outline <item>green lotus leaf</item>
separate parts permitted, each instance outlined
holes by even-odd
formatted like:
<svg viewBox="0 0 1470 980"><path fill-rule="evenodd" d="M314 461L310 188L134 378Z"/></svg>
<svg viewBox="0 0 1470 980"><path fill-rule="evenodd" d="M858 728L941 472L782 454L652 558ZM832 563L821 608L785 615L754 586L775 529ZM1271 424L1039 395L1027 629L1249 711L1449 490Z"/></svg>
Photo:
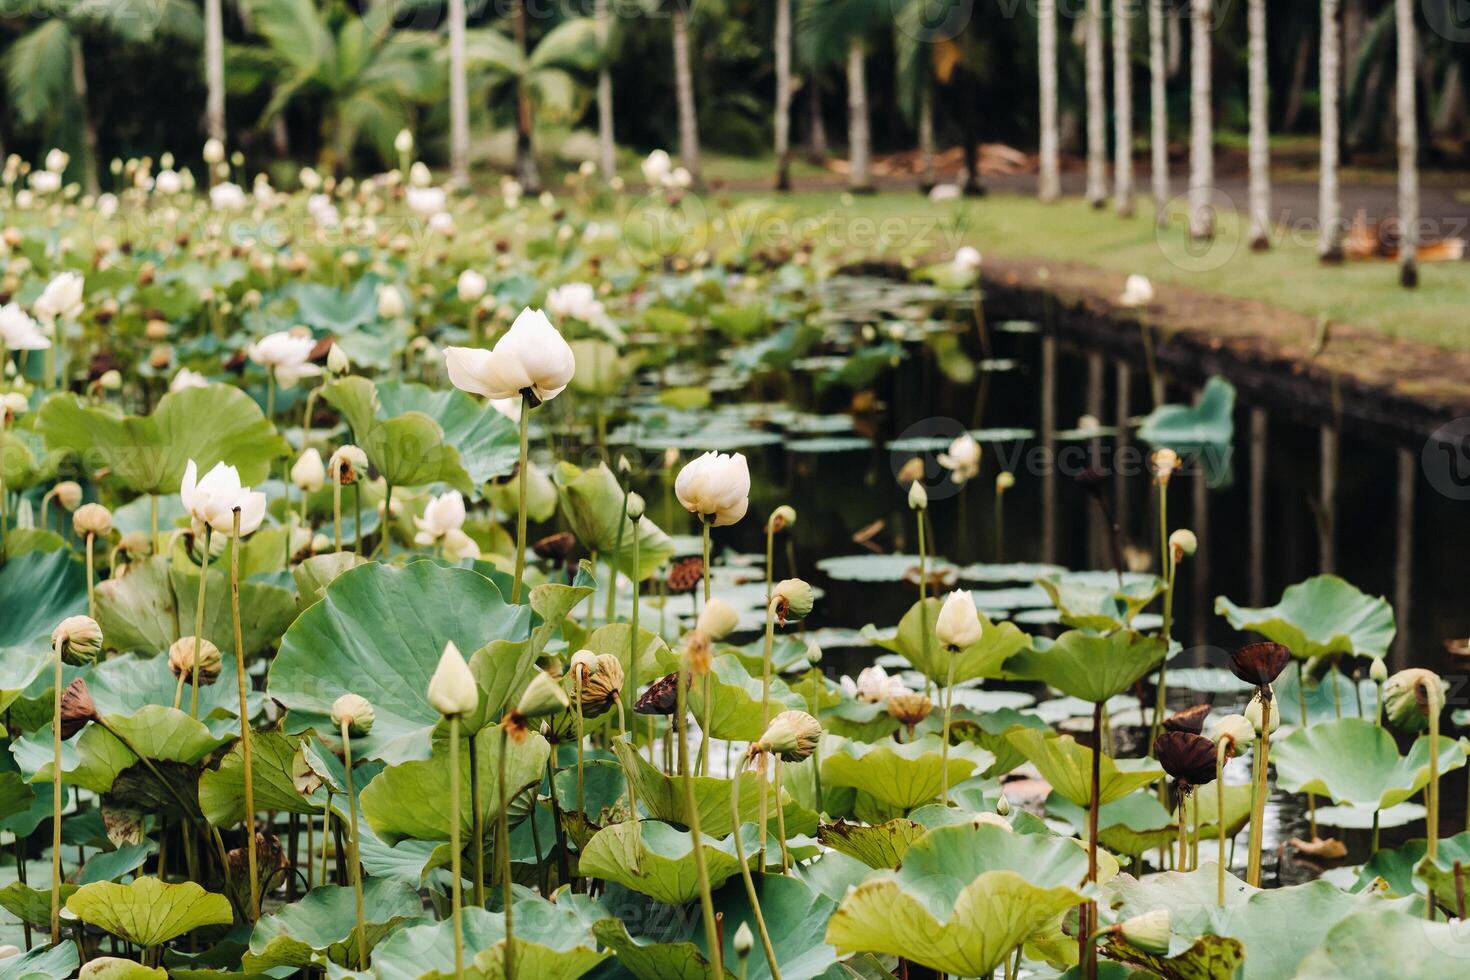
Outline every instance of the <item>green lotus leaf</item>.
<svg viewBox="0 0 1470 980"><path fill-rule="evenodd" d="M585 395L606 397L618 395L637 369L643 358L641 352L636 351L621 355L617 346L605 340L586 338L570 341L577 368L570 385L573 391Z"/></svg>
<svg viewBox="0 0 1470 980"><path fill-rule="evenodd" d="M1425 894L1425 883L1441 905L1453 913L1458 904L1454 872L1455 865L1470 866L1470 830L1438 841L1434 863L1427 860L1427 841L1422 838L1411 840L1397 848L1380 850L1373 855L1361 869L1354 891L1360 891L1379 882L1383 894L1401 897ZM1463 886L1464 878L1462 870L1461 881Z"/></svg>
<svg viewBox="0 0 1470 980"><path fill-rule="evenodd" d="M1190 835L1201 840L1218 839L1218 793L1223 788L1225 800L1225 826L1228 841L1247 823L1250 814L1251 788L1248 784L1227 784L1223 786L1218 780L1195 789L1190 806ZM1193 825L1193 814L1196 801L1198 805L1199 827Z"/></svg>
<svg viewBox="0 0 1470 980"><path fill-rule="evenodd" d="M1179 952L1163 955L1139 949L1120 939L1112 939L1101 952L1129 964L1143 967L1150 971L1145 975L1165 977L1175 980L1236 980L1246 959L1246 951L1240 941L1230 937L1215 935L1202 935Z"/></svg>
<svg viewBox="0 0 1470 980"><path fill-rule="evenodd" d="M112 850L101 852L88 858L77 877L78 885L99 881L114 881L126 874L136 871L157 851L157 844L146 838L143 842L135 844L124 844Z"/></svg>
<svg viewBox="0 0 1470 980"><path fill-rule="evenodd" d="M902 726L887 710L886 702L877 703L852 700L844 700L820 712L820 718L826 732L830 735L867 743L878 742L890 737Z"/></svg>
<svg viewBox="0 0 1470 980"><path fill-rule="evenodd" d="M645 580L674 555L673 541L645 515L635 525L623 512L624 493L616 477L604 463L585 470L564 461L557 464L552 473L552 479L557 489L562 513L582 546L598 553L605 562L611 555L615 566L621 573L639 581ZM632 560L637 537L638 564L635 568Z"/></svg>
<svg viewBox="0 0 1470 980"><path fill-rule="evenodd" d="M52 656L50 636L57 624L68 616L87 612L85 567L68 552L33 552L9 560L0 566L0 607L6 611L0 618L0 709L8 707L44 672Z"/></svg>
<svg viewBox="0 0 1470 980"><path fill-rule="evenodd" d="M168 980L169 974L165 969L148 967L136 961L110 956L104 956L89 960L78 974L78 980Z"/></svg>
<svg viewBox="0 0 1470 980"><path fill-rule="evenodd" d="M910 846L898 872L879 871L846 896L828 923L826 938L842 954L865 951L904 957L929 968L961 976L988 976L1018 946L1084 899L1077 886L1087 875L1087 854L1073 840L1013 832L993 825L961 824L933 829Z"/></svg>
<svg viewBox="0 0 1470 980"><path fill-rule="evenodd" d="M613 741L613 748L624 768L631 773L640 808L655 819L683 826L688 826L688 810L682 777L666 775L630 746L626 738L621 737ZM693 784L701 831L708 836L718 839L729 836L733 832L730 796L732 783L728 779L713 777L693 777ZM782 808L788 837L815 833L817 815L801 806L782 788ZM759 778L753 771L741 774L739 805L741 823L758 821L759 799ZM768 826L772 831L776 826L775 802L768 796L769 816Z"/></svg>
<svg viewBox="0 0 1470 980"><path fill-rule="evenodd" d="M1376 980L1383 977L1449 977L1463 975L1465 966L1465 950L1470 941L1470 922L1426 922L1422 917L1391 907L1382 907L1357 912L1336 923L1315 950L1303 959L1295 974L1296 980Z"/></svg>
<svg viewBox="0 0 1470 980"><path fill-rule="evenodd" d="M563 895L554 904L534 895L518 895L514 909L515 972L518 977L573 980L586 974L611 954L598 951L589 927L597 913L586 910L597 903L583 895ZM455 976L453 923L447 920L400 929L380 945L373 955L373 973L378 980L423 980ZM505 931L502 914L468 906L461 915L466 953L474 956L466 965L465 975L472 980L496 980L504 976Z"/></svg>
<svg viewBox="0 0 1470 980"><path fill-rule="evenodd" d="M1006 660L1029 646L1030 638L1011 622L993 623L983 612L976 610L982 626L981 640L951 657L934 634L934 626L943 602L937 598L928 598L922 608L917 602L902 616L895 636L891 639L874 638L875 645L902 655L918 671L942 686L947 682L953 658L953 679L956 684L979 678L1001 678L1007 676L1003 668ZM928 621L929 643L926 657L923 635L925 613Z"/></svg>
<svg viewBox="0 0 1470 980"><path fill-rule="evenodd" d="M176 884L166 883L155 877L139 877L126 884L99 882L82 886L67 899L66 908L80 919L124 940L146 948L156 946L205 926L230 924L233 918L233 911L226 896L208 892L193 881Z"/></svg>
<svg viewBox="0 0 1470 980"><path fill-rule="evenodd" d="M448 819L450 792L447 740L436 740L431 758L390 765L369 782L361 793L362 811L373 831L391 846L405 839L440 841L449 839L450 829ZM522 740L506 739L507 753L502 764L500 729L491 727L474 735L485 826L489 826L501 809L498 784L500 770L504 766L507 792L511 801L528 787L539 785L550 755L550 744L539 734L532 732ZM460 810L461 840L469 840L473 824L473 808L470 791L470 753L468 744L460 746Z"/></svg>
<svg viewBox="0 0 1470 980"><path fill-rule="evenodd" d="M51 905L51 895L49 885L43 889L37 889L19 881L12 881L0 890L0 906L23 922L38 926L48 926L50 921ZM63 904L79 886L64 881L60 889Z"/></svg>
<svg viewBox="0 0 1470 980"><path fill-rule="evenodd" d="M870 583L899 583L911 577L917 578L919 556L899 553L883 554L866 554L830 556L818 560L817 567L830 578L836 581L848 581ZM953 569L952 564L930 555L925 566L926 574L944 574Z"/></svg>
<svg viewBox="0 0 1470 980"><path fill-rule="evenodd" d="M1115 922L1164 908L1170 911L1171 939L1169 953L1178 955L1188 949L1200 935L1221 931L1216 923L1220 917L1233 914L1259 891L1227 871L1225 877L1225 907L1223 911L1218 906L1217 864L1208 861L1189 873L1164 872L1139 878L1121 874L1103 885L1104 898L1099 904L1111 910Z"/></svg>
<svg viewBox="0 0 1470 980"><path fill-rule="evenodd" d="M1136 682L1150 673L1164 660L1167 650L1166 640L1129 630L1103 635L1070 629L1045 650L1023 652L1007 661L1007 669L1024 678L1042 681L1065 694L1098 704L1131 689Z"/></svg>
<svg viewBox="0 0 1470 980"><path fill-rule="evenodd" d="M1229 450L1233 437L1233 414L1236 397L1235 387L1222 377L1213 376L1208 379L1196 403L1192 405L1167 404L1158 406L1141 423L1137 434L1141 439L1157 447L1170 447L1182 455L1198 457L1209 486L1213 488L1229 484L1232 473Z"/></svg>
<svg viewBox="0 0 1470 980"><path fill-rule="evenodd" d="M63 752L62 766L66 781L98 793L124 794L118 779L129 773L128 792L141 800L177 805L181 788L186 802L193 794L192 780L186 780L175 767L194 767L231 738L214 736L206 725L185 712L162 705L148 705L129 715L103 715L104 724L89 723L74 742L74 754ZM48 781L53 777L49 735L43 755L33 744L24 750L24 758L38 762L31 782ZM141 766L131 772L141 758L164 767ZM169 782L159 785L159 771Z"/></svg>
<svg viewBox="0 0 1470 980"><path fill-rule="evenodd" d="M818 829L818 840L835 851L856 858L872 869L897 869L910 845L929 829L912 819L900 818L877 825L858 824L845 821L831 824L822 824Z"/></svg>
<svg viewBox="0 0 1470 980"><path fill-rule="evenodd" d="M366 562L361 557L350 551L341 551L312 556L292 567L291 571L296 583L298 607L303 609L321 599L332 582L345 572Z"/></svg>
<svg viewBox="0 0 1470 980"><path fill-rule="evenodd" d="M10 825L11 819L27 813L34 806L37 796L35 789L26 781L22 773L15 771L2 771L0 775L0 830L14 830ZM27 835L19 834L22 838Z"/></svg>
<svg viewBox="0 0 1470 980"><path fill-rule="evenodd" d="M1400 756L1394 736L1371 720L1348 717L1297 729L1271 751L1271 761L1276 765L1278 784L1287 791L1312 793L1332 798L1333 802L1383 810L1409 799L1426 786L1430 778L1429 736L1418 737L1406 756ZM1439 768L1440 774L1465 765L1466 751L1459 739L1441 738L1439 748Z"/></svg>
<svg viewBox="0 0 1470 980"><path fill-rule="evenodd" d="M65 980L77 972L79 957L75 943L69 939L54 946L38 946L26 952L0 960L0 980L36 980L39 976L51 980Z"/></svg>
<svg viewBox="0 0 1470 980"><path fill-rule="evenodd" d="M173 704L174 694L179 693L178 680L171 671L166 657L123 654L98 662L87 673L87 683L98 712L104 716L133 714L144 707ZM213 684L201 685L199 696L199 717L216 737L226 737L238 732L239 701L234 658L232 654L222 652L220 674ZM180 696L180 707L187 712L191 706L192 689L186 680ZM252 716L260 710L260 696L252 691L247 702Z"/></svg>
<svg viewBox="0 0 1470 980"><path fill-rule="evenodd" d="M248 972L260 972L279 967L324 967L328 962L357 969L356 921L354 889L349 886L319 886L303 897L256 921L241 967ZM423 906L416 890L406 883L368 877L363 883L364 934L369 951L402 924L423 915Z"/></svg>
<svg viewBox="0 0 1470 980"><path fill-rule="evenodd" d="M994 756L980 747L964 743L951 747L946 768L939 737L931 734L906 743L887 742L871 745L832 737L823 754L822 778L825 785L852 787L894 808L908 810L940 797L945 781L951 786L990 766Z"/></svg>
<svg viewBox="0 0 1470 980"><path fill-rule="evenodd" d="M507 605L495 584L474 571L418 561L401 568L370 562L342 574L329 586L321 600L304 611L287 630L268 674L267 693L287 709L285 729L292 733L313 729L332 735L331 705L341 694L351 692L365 697L375 708L376 722L370 734L354 740L354 757L396 762L428 756L431 730L442 720L426 699L427 685L446 643L452 641L464 652L476 651L496 640L520 642L530 637L532 609Z"/></svg>
<svg viewBox="0 0 1470 980"><path fill-rule="evenodd" d="M104 468L137 493L161 495L177 493L189 459L197 463L201 476L222 461L239 469L242 482L249 487L267 479L272 462L289 454L290 446L251 397L240 388L215 383L205 387L189 388L163 395L150 416L123 416L105 407L92 407L70 393L49 397L38 414L36 426L50 448L76 452L90 472Z"/></svg>
<svg viewBox="0 0 1470 980"><path fill-rule="evenodd" d="M1008 732L1018 727L1048 729L1046 722L1032 713L1018 711L1013 708L1004 708L968 718L958 718L952 721L951 732L954 737L970 741L991 752L996 760L982 775L989 776L1007 774L1025 762L1025 756L1005 737Z"/></svg>
<svg viewBox="0 0 1470 980"><path fill-rule="evenodd" d="M256 731L251 735L253 797L257 812L270 811L303 814L321 813L323 808L297 792L293 779L293 760L304 739L275 731ZM200 807L207 820L219 827L234 826L245 818L243 746L238 742L220 761L218 767L206 771L201 775L198 792Z"/></svg>
<svg viewBox="0 0 1470 980"><path fill-rule="evenodd" d="M1135 856L1168 845L1179 836L1175 815L1165 809L1154 794L1146 791L1134 791L1099 808L1099 842L1112 852ZM1058 794L1052 794L1046 805L1047 815L1068 821L1077 833L1086 834L1087 810Z"/></svg>
<svg viewBox="0 0 1470 980"><path fill-rule="evenodd" d="M28 442L18 433L6 430L0 432L0 484L14 492L22 492L28 489L41 479L34 454ZM7 555L11 543L7 541Z"/></svg>
<svg viewBox="0 0 1470 980"><path fill-rule="evenodd" d="M1305 659L1336 654L1378 658L1385 657L1396 631L1393 609L1385 598L1368 596L1341 578L1331 575L1319 575L1286 588L1277 605L1260 608L1243 608L1221 595L1215 599L1215 613L1225 616L1233 628L1256 633L1290 648L1294 656Z"/></svg>
<svg viewBox="0 0 1470 980"><path fill-rule="evenodd" d="M760 738L764 730L762 722L762 680L751 676L739 658L733 654L723 654L713 659L711 672L706 675L709 695L706 700L706 680L702 679L691 685L689 696L689 711L702 725L708 720L710 733L714 738L750 742ZM787 709L805 710L805 705L779 678L773 678L771 685L771 717Z"/></svg>
<svg viewBox="0 0 1470 980"><path fill-rule="evenodd" d="M699 883L695 874L693 849L690 834L658 821L645 820L615 824L598 831L583 850L578 861L581 874L613 881L666 904L683 904L700 896ZM740 863L736 856L733 836L722 841L706 837L702 846L710 887L717 887L739 872ZM755 825L743 829L747 864L755 859Z"/></svg>
<svg viewBox="0 0 1470 980"><path fill-rule="evenodd" d="M1081 808L1090 805L1092 783L1091 774L1093 750L1078 744L1071 735L1054 735L1038 729L1020 729L1009 732L1006 737L1035 765L1045 780L1065 798ZM1098 760L1099 768L1098 802L1100 806L1122 798L1137 789L1164 776L1162 768L1151 759L1116 759L1105 754Z"/></svg>
<svg viewBox="0 0 1470 980"><path fill-rule="evenodd" d="M1088 572L1064 572L1041 577L1035 581L1050 597L1057 609L1062 623L1075 628L1104 632L1110 632L1127 629L1136 615L1163 593L1164 583L1159 578L1149 575L1128 575L1120 585L1114 573Z"/></svg>

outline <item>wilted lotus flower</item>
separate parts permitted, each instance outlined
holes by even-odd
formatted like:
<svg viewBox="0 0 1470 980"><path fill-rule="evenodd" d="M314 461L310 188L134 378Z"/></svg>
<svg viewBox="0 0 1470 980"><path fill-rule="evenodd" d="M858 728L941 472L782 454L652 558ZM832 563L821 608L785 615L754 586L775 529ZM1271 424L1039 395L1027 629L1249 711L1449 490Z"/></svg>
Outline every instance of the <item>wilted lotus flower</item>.
<svg viewBox="0 0 1470 980"><path fill-rule="evenodd" d="M144 815L141 811L103 804L100 809L106 835L114 846L120 848L126 845L137 845L142 843L146 836L144 822Z"/></svg>
<svg viewBox="0 0 1470 980"><path fill-rule="evenodd" d="M1146 306L1153 302L1155 297L1155 292L1150 280L1141 274L1132 274L1126 279L1124 289L1118 300L1119 305L1128 308L1137 308Z"/></svg>
<svg viewBox="0 0 1470 980"><path fill-rule="evenodd" d="M319 451L312 446L304 452L292 466L290 473L293 484L304 492L310 493L318 491L325 485L326 475L325 465Z"/></svg>
<svg viewBox="0 0 1470 980"><path fill-rule="evenodd" d="M951 442L948 452L938 454L938 462L950 471L953 482L961 485L979 474L982 450L980 444L967 432L957 437Z"/></svg>
<svg viewBox="0 0 1470 980"><path fill-rule="evenodd" d="M1388 679L1382 690L1385 717L1396 727L1405 732L1422 732L1428 728L1431 714L1437 714L1444 707L1447 685L1435 672L1422 668L1410 668L1396 672Z"/></svg>
<svg viewBox="0 0 1470 980"><path fill-rule="evenodd" d="M1179 731L1165 731L1158 736L1153 747L1153 753L1168 774L1175 779L1181 792L1186 795L1195 787L1213 782L1216 774L1216 747L1214 741L1197 734Z"/></svg>
<svg viewBox="0 0 1470 980"><path fill-rule="evenodd" d="M1205 720L1211 709L1208 704L1197 704L1166 717L1161 724L1165 731L1177 731L1198 734L1202 732Z"/></svg>
<svg viewBox="0 0 1470 980"><path fill-rule="evenodd" d="M822 731L820 723L812 716L804 711L788 710L776 715L759 740L751 746L751 752L765 752L777 755L785 762L799 762L809 757L816 750Z"/></svg>
<svg viewBox="0 0 1470 980"><path fill-rule="evenodd" d="M890 694L887 700L887 712L902 724L911 729L924 721L932 712L934 706L932 700L922 692L912 692L904 689L899 692Z"/></svg>
<svg viewBox="0 0 1470 980"><path fill-rule="evenodd" d="M50 347L50 341L41 331L38 324L15 303L10 303L0 307L0 348L11 351L22 350L40 350Z"/></svg>
<svg viewBox="0 0 1470 980"><path fill-rule="evenodd" d="M184 508L194 520L196 533L201 533L204 524L221 533L233 533L235 508L240 509L240 535L244 536L254 532L261 524L265 515L266 494L242 486L238 470L221 462L216 464L201 480L197 474L197 464L191 459L187 464L180 490L180 498Z"/></svg>
<svg viewBox="0 0 1470 980"><path fill-rule="evenodd" d="M427 698L431 706L443 716L470 714L479 704L479 691L473 675L456 645L452 641L446 643L435 671L430 680L427 693Z"/></svg>
<svg viewBox="0 0 1470 980"><path fill-rule="evenodd" d="M809 614L814 606L815 597L813 588L802 579L785 579L775 585L771 600L778 622L783 626L789 621L800 621Z"/></svg>
<svg viewBox="0 0 1470 980"><path fill-rule="evenodd" d="M681 505L688 511L714 527L729 525L738 522L749 508L750 478L746 457L742 453L726 454L707 452L684 466L679 473L675 482L675 493Z"/></svg>
<svg viewBox="0 0 1470 980"><path fill-rule="evenodd" d="M168 653L168 662L171 673L177 678L192 677L195 665L194 655L196 638L192 635L181 637L170 646ZM208 639L202 639L199 645L201 652L198 664L198 680L201 685L214 684L222 670L222 656L217 646Z"/></svg>
<svg viewBox="0 0 1470 980"><path fill-rule="evenodd" d="M977 609L969 592L965 590L956 590L947 597L936 620L935 631L940 642L953 650L963 650L979 642L982 634L982 628Z"/></svg>
<svg viewBox="0 0 1470 980"><path fill-rule="evenodd" d="M63 619L53 631L51 638L53 648L59 649L63 662L73 666L81 666L94 662L103 649L103 633L97 622L89 616L77 615Z"/></svg>
<svg viewBox="0 0 1470 980"><path fill-rule="evenodd" d="M701 611L697 619L695 628L707 636L713 641L718 641L723 639L736 629L739 623L739 614L731 604L718 597L712 597Z"/></svg>
<svg viewBox="0 0 1470 980"><path fill-rule="evenodd" d="M881 665L874 665L860 670L856 683L846 676L841 679L840 686L847 695L861 701L872 703L882 703L894 695L908 691L901 679L895 675L889 675Z"/></svg>
<svg viewBox="0 0 1470 980"><path fill-rule="evenodd" d="M689 557L674 563L671 567L666 579L666 586L670 594L683 594L693 591L702 580L704 572L703 558L695 557Z"/></svg>
<svg viewBox="0 0 1470 980"><path fill-rule="evenodd" d="M53 323L59 320L76 320L83 312L83 299L84 281L81 275L75 272L67 271L59 274L50 281L32 307L37 318L46 323Z"/></svg>
<svg viewBox="0 0 1470 980"><path fill-rule="evenodd" d="M668 674L651 685L637 700L634 705L634 712L640 714L670 716L677 710L677 685L679 674L677 672Z"/></svg>
<svg viewBox="0 0 1470 980"><path fill-rule="evenodd" d="M375 721L375 712L370 702L361 696L350 692L337 697L332 706L331 717L333 724L339 728L346 722L351 736L363 736L369 734Z"/></svg>
<svg viewBox="0 0 1470 980"><path fill-rule="evenodd" d="M321 375L323 369L309 360L316 343L309 334L301 335L288 331L277 331L246 347L246 353L249 359L265 368L272 373L277 384L288 387L305 377L315 377Z"/></svg>
<svg viewBox="0 0 1470 980"><path fill-rule="evenodd" d="M542 311L527 308L517 316L510 329L490 350L465 347L449 347L444 350L446 367L452 383L461 390L493 399L530 397L533 406L549 400L563 391L575 372L575 358L570 347Z"/></svg>
<svg viewBox="0 0 1470 980"><path fill-rule="evenodd" d="M69 738L97 716L95 705L84 679L78 676L63 691L61 702L60 726L62 739Z"/></svg>
<svg viewBox="0 0 1470 980"><path fill-rule="evenodd" d="M1193 556L1196 552L1198 545L1197 537L1191 530L1180 528L1170 534L1168 541L1173 560L1177 565L1185 557Z"/></svg>
<svg viewBox="0 0 1470 980"><path fill-rule="evenodd" d="M1237 678L1260 689L1268 689L1289 663L1292 655L1290 649L1278 643L1263 641L1242 646L1230 654L1230 669Z"/></svg>
<svg viewBox="0 0 1470 980"><path fill-rule="evenodd" d="M365 453L358 446L348 444L338 448L330 457L328 463L328 474L343 486L351 485L367 477L369 463Z"/></svg>
<svg viewBox="0 0 1470 980"><path fill-rule="evenodd" d="M625 679L621 662L616 656L609 654L594 655L584 649L573 658L569 679L579 688L578 696L583 716L589 718L597 717L609 710L620 693Z"/></svg>

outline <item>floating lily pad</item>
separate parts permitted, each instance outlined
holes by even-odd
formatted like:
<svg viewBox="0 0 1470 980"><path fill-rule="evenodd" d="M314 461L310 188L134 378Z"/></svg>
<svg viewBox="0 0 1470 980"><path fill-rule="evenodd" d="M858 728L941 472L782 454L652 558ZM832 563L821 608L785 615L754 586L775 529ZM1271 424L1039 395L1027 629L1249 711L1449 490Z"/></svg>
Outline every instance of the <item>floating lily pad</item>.
<svg viewBox="0 0 1470 980"><path fill-rule="evenodd" d="M1304 659L1339 654L1383 659L1395 635L1394 613L1386 598L1368 596L1337 576L1320 575L1288 587L1276 605L1262 608L1242 608L1222 596L1216 598L1215 610L1237 629L1256 633L1290 648L1294 656Z"/></svg>
<svg viewBox="0 0 1470 980"><path fill-rule="evenodd" d="M832 580L871 583L890 583L904 581L912 574L916 576L919 565L918 555L894 554L861 554L822 558L817 563L817 567ZM926 574L931 576L951 573L955 567L942 559L929 555L925 566Z"/></svg>
<svg viewBox="0 0 1470 980"><path fill-rule="evenodd" d="M1017 676L1042 681L1068 695L1095 703L1102 703L1131 689L1137 681L1149 675L1166 658L1167 644L1163 638L1144 635L1131 630L1122 630L1104 635L1070 629L1044 651L1024 650L1006 661L1006 670Z"/></svg>

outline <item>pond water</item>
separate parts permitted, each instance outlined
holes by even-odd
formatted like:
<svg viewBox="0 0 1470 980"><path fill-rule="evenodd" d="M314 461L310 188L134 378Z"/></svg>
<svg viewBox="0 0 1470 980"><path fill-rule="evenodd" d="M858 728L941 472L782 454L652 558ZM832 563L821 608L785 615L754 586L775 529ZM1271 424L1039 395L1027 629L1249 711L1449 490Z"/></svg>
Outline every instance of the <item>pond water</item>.
<svg viewBox="0 0 1470 980"><path fill-rule="evenodd" d="M963 572L938 586L970 588L992 619L1009 618L1028 630L1055 630L1052 606L1024 569L996 570L995 563L1048 563L1071 569L1113 569L1114 552L1102 506L1115 514L1122 562L1138 571L1158 571L1158 497L1133 425L1153 407L1144 365L1116 361L1050 338L1045 323L987 323L989 357L978 377L954 379L933 336L958 331L969 350L979 351L974 315L965 305L904 285L862 280L829 281L826 317L851 323L855 353L797 360L789 390L735 385L718 365L700 379L717 393L700 429L681 429L678 413L636 412L637 424L614 432L613 448L645 463L635 483L655 516L683 535L680 548L697 554L696 527L675 507L657 460L661 448L739 450L748 455L753 482L750 517L714 533L716 551L751 562L750 581L760 583L765 518L778 504L791 504L799 515L789 543L777 538L775 576L800 574L823 592L808 627L823 649L825 670L854 674L883 652L864 643L859 632L867 624L890 628L917 598L917 583L900 579L915 563L871 556L916 554L915 522L897 471L916 454L925 460L935 554ZM1420 466L1422 439L1393 443L1266 412L1240 398L1233 411L1234 439L1204 467L1189 466L1168 488L1168 527L1194 529L1200 548L1179 570L1174 637L1184 647L1170 667L1222 667L1231 648L1248 640L1213 611L1216 595L1250 606L1274 604L1286 586L1327 570L1395 604L1398 626L1389 666L1430 665L1450 680L1450 711L1467 706L1463 667L1445 652L1444 639L1470 633L1462 557L1470 545L1469 505L1436 492ZM984 448L979 475L960 486L952 482L935 457L964 430L976 431ZM1309 836L1304 799L1276 799L1268 842ZM1227 711L1245 700L1234 688L1218 694L1173 687L1170 702L1174 708L1210 699ZM1446 783L1444 826L1457 827L1465 820L1463 778L1457 773ZM885 362L857 385L822 383L866 355ZM1359 859L1367 851L1367 830L1328 832L1342 838ZM998 522L995 477L1002 468L1015 474ZM1188 404L1199 391L1164 380L1166 401ZM1088 468L1101 476L1101 507L1077 477ZM1422 822L1383 830L1385 843L1422 833ZM1356 712L1356 698L1340 696L1334 710ZM1288 864L1284 881L1313 870ZM1102 425L1099 431L1078 424L1085 415Z"/></svg>

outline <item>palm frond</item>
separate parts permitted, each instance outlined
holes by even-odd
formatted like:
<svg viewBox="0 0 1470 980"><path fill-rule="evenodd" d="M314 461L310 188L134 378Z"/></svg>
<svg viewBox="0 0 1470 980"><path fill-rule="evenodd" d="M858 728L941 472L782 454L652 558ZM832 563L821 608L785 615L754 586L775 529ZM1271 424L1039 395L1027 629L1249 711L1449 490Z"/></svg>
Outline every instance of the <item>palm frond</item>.
<svg viewBox="0 0 1470 980"><path fill-rule="evenodd" d="M56 119L76 98L72 80L71 31L66 21L58 18L45 21L13 43L5 54L5 68L8 94L17 117L24 125L33 125L39 121Z"/></svg>

